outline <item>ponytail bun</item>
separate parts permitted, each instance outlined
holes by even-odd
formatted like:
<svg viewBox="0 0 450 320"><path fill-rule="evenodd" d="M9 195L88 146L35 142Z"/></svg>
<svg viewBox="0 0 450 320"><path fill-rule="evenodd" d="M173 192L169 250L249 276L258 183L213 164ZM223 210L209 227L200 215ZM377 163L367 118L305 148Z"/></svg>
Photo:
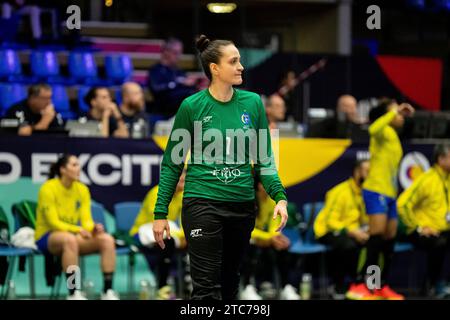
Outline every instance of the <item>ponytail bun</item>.
<svg viewBox="0 0 450 320"><path fill-rule="evenodd" d="M204 35L203 34L197 39L196 44L196 46L199 52L202 53L208 46L211 41Z"/></svg>

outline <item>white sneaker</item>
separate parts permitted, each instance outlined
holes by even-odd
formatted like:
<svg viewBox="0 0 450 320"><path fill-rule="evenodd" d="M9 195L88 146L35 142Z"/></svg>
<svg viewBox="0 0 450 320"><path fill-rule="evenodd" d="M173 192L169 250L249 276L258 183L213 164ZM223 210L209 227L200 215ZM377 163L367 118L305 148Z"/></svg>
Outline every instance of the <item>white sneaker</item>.
<svg viewBox="0 0 450 320"><path fill-rule="evenodd" d="M252 285L248 284L242 292L241 291L240 298L242 300L262 300L262 297L257 293L256 288Z"/></svg>
<svg viewBox="0 0 450 320"><path fill-rule="evenodd" d="M108 289L106 293L102 293L101 296L101 300L120 300L118 295L114 290L110 289Z"/></svg>
<svg viewBox="0 0 450 320"><path fill-rule="evenodd" d="M283 289L280 294L280 299L283 300L299 300L302 298L297 293L295 289L292 285L288 284L283 288Z"/></svg>
<svg viewBox="0 0 450 320"><path fill-rule="evenodd" d="M76 289L72 295L68 295L66 298L66 300L88 300L82 293L81 291L77 290Z"/></svg>

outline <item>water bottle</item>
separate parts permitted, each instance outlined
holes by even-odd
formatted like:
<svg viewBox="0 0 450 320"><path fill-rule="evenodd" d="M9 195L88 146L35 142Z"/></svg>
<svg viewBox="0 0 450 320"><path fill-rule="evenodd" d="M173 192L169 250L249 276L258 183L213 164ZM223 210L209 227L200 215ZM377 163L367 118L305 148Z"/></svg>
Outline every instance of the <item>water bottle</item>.
<svg viewBox="0 0 450 320"><path fill-rule="evenodd" d="M311 298L312 284L312 278L311 274L307 273L304 273L302 277L302 281L300 285L300 295L303 301L304 300L308 300Z"/></svg>
<svg viewBox="0 0 450 320"><path fill-rule="evenodd" d="M176 298L176 289L175 280L173 276L169 276L167 280L167 285L170 286L170 300L175 300Z"/></svg>
<svg viewBox="0 0 450 320"><path fill-rule="evenodd" d="M84 292L85 297L89 300L93 300L95 297L95 288L94 283L92 280L86 279L83 286Z"/></svg>
<svg viewBox="0 0 450 320"><path fill-rule="evenodd" d="M10 300L15 300L16 298L16 291L15 282L13 280L9 280L8 284L7 295L7 299Z"/></svg>
<svg viewBox="0 0 450 320"><path fill-rule="evenodd" d="M152 300L156 300L157 298L157 286L155 281L154 280L150 282L149 283L149 299Z"/></svg>
<svg viewBox="0 0 450 320"><path fill-rule="evenodd" d="M139 300L150 300L150 284L148 280L142 280L140 281Z"/></svg>
<svg viewBox="0 0 450 320"><path fill-rule="evenodd" d="M131 125L133 126L132 131L132 138L133 138L137 139L142 138L142 128L141 124L138 120L138 122L135 122Z"/></svg>

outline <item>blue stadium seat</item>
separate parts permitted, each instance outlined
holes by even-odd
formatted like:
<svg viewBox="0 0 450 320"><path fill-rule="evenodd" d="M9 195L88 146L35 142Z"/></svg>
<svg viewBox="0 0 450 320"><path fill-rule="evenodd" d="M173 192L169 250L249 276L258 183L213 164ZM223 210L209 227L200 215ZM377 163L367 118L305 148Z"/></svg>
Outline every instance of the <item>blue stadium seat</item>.
<svg viewBox="0 0 450 320"><path fill-rule="evenodd" d="M26 98L27 97L27 93L24 86L20 84L14 84L0 83L0 115L5 115L6 110L14 104Z"/></svg>
<svg viewBox="0 0 450 320"><path fill-rule="evenodd" d="M60 75L60 66L56 54L52 51L37 50L32 52L30 57L31 71L35 81L44 81L48 83L59 83L63 81L62 77Z"/></svg>
<svg viewBox="0 0 450 320"><path fill-rule="evenodd" d="M69 65L69 72L73 81L76 83L85 84L91 84L89 85L99 84L97 65L94 56L91 52L83 52L71 52L69 56L68 67Z"/></svg>
<svg viewBox="0 0 450 320"><path fill-rule="evenodd" d="M55 107L55 111L61 114L64 120L65 119L75 119L76 117L75 113L71 111L69 99L65 86L61 85L53 85L52 88L52 101Z"/></svg>
<svg viewBox="0 0 450 320"><path fill-rule="evenodd" d="M317 243L315 240L313 228L314 220L319 212L323 207L324 203L320 202L315 203L306 203L303 207L303 217L306 224L306 229L303 234L303 236L300 235L299 229L295 228L287 228L283 230L283 234L287 236L291 241L291 245L288 251L294 254L303 255L320 254L320 276L319 280L320 290L320 297L326 297L326 277L325 254L328 250L327 246Z"/></svg>
<svg viewBox="0 0 450 320"><path fill-rule="evenodd" d="M84 86L80 86L78 89L78 95L77 93L78 101L78 109L80 113L87 113L89 110L89 106L84 102L84 98L85 96L88 92L90 88L91 87Z"/></svg>
<svg viewBox="0 0 450 320"><path fill-rule="evenodd" d="M129 231L133 225L136 218L140 210L141 204L140 202L121 202L123 203L118 203L114 205L114 211L116 222L116 227L118 231Z"/></svg>
<svg viewBox="0 0 450 320"><path fill-rule="evenodd" d="M108 81L111 81L111 84L121 84L125 82L130 80L132 75L133 69L132 61L128 55L111 55L105 57L105 68L106 74Z"/></svg>
<svg viewBox="0 0 450 320"><path fill-rule="evenodd" d="M106 223L104 214L104 210L105 210L103 205L95 202L91 202L91 214L93 219L95 223L99 223L103 224L104 227L105 225L105 231L106 229Z"/></svg>
<svg viewBox="0 0 450 320"><path fill-rule="evenodd" d="M22 68L18 53L11 49L0 49L0 81L19 81L23 79L22 72Z"/></svg>

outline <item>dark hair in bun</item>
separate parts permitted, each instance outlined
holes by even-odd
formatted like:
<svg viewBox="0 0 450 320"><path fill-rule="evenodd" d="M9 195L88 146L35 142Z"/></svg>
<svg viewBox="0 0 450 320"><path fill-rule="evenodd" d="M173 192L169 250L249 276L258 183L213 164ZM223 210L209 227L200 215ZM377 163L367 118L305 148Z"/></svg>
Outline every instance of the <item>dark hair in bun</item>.
<svg viewBox="0 0 450 320"><path fill-rule="evenodd" d="M212 80L212 75L209 67L211 63L218 63L222 55L221 48L223 46L234 45L233 41L225 40L215 40L211 41L206 36L202 34L196 41L196 47L199 52L199 56L203 70L210 81Z"/></svg>
<svg viewBox="0 0 450 320"><path fill-rule="evenodd" d="M197 50L201 53L206 49L211 41L204 35L202 35L197 39L196 44L196 46Z"/></svg>
<svg viewBox="0 0 450 320"><path fill-rule="evenodd" d="M71 157L75 155L69 154L62 154L55 163L52 164L49 171L49 179L51 179L57 177L61 177L61 168L67 166L68 163Z"/></svg>

